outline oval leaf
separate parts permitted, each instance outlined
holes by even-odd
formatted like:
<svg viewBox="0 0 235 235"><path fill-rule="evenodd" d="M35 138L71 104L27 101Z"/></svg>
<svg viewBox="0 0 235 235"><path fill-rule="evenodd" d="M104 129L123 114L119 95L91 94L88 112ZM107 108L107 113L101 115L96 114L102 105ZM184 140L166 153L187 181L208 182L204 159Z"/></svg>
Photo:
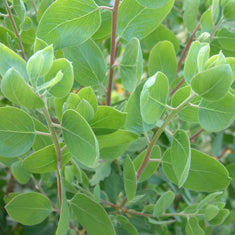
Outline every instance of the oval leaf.
<svg viewBox="0 0 235 235"><path fill-rule="evenodd" d="M77 217L79 222L87 231L90 235L102 235L107 234L112 235L116 235L115 231L106 211L105 211L103 207L96 202L85 195L83 194L78 193L72 198L71 202L71 206L74 213Z"/></svg>
<svg viewBox="0 0 235 235"><path fill-rule="evenodd" d="M6 210L11 217L18 222L25 225L35 225L40 223L49 216L53 209L50 203L49 199L42 194L38 193L22 193L13 198L6 206Z"/></svg>
<svg viewBox="0 0 235 235"><path fill-rule="evenodd" d="M190 217L188 220L185 228L186 232L187 235L205 235L205 232L204 231L200 226L198 219L195 217Z"/></svg>
<svg viewBox="0 0 235 235"><path fill-rule="evenodd" d="M98 29L101 23L101 19L100 12L98 7L93 0L58 0L50 5L45 12L42 17L39 23L37 34L38 37L42 39L49 44L53 44L56 49L60 49L66 47L73 46L81 44L90 38Z"/></svg>
<svg viewBox="0 0 235 235"><path fill-rule="evenodd" d="M99 156L99 148L98 143L94 134L91 128L87 122L80 114L75 111L71 110L67 110L63 115L62 120L62 125L61 123L64 140L69 150L77 159L79 161L85 165L89 167L91 167L95 165L97 160Z"/></svg>
<svg viewBox="0 0 235 235"><path fill-rule="evenodd" d="M32 146L34 142L35 136L35 128L34 123L31 117L25 112L19 109L12 107L4 107L0 109L0 121L1 119L0 126L0 155L6 157L14 157L19 156L27 152Z"/></svg>

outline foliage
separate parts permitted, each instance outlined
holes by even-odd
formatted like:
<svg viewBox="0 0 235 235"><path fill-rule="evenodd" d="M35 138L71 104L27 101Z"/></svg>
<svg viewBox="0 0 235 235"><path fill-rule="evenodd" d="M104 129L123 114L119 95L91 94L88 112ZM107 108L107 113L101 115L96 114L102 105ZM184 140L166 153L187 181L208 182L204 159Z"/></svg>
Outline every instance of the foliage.
<svg viewBox="0 0 235 235"><path fill-rule="evenodd" d="M235 0L229 0L90 0L2 0L0 4L0 83L1 87L0 112L0 230L1 234L111 235L226 234L235 234L235 210L234 206L235 190L235 156L234 152L235 86Z"/></svg>

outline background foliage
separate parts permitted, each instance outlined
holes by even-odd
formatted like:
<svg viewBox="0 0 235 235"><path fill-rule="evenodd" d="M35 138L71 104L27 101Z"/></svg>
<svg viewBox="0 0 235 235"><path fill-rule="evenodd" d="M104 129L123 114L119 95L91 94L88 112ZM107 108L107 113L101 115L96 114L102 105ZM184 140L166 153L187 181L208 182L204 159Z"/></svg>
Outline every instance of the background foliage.
<svg viewBox="0 0 235 235"><path fill-rule="evenodd" d="M89 0L2 0L0 4L0 144L0 234L30 235L34 234L81 235L117 235L218 234L235 234L235 138L234 134L235 104L235 0L229 0Z"/></svg>

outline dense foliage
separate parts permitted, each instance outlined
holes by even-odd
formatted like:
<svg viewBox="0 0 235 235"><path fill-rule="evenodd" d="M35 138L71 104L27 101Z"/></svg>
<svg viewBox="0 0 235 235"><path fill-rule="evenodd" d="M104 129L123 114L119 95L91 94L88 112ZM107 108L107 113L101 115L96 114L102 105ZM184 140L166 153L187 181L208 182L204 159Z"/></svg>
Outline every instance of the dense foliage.
<svg viewBox="0 0 235 235"><path fill-rule="evenodd" d="M234 133L235 105L235 0L229 0L66 0L2 0L0 4L0 77L1 89L0 114L0 235L22 235L42 234L71 235L153 235L184 234L188 235L235 234L235 210L234 206L235 190L235 137Z"/></svg>

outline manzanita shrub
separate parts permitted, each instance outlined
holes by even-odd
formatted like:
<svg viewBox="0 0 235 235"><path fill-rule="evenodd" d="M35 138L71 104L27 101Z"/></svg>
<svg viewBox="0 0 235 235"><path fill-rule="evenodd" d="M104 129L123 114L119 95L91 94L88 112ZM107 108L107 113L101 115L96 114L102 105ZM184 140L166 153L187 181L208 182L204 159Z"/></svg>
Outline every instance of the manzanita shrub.
<svg viewBox="0 0 235 235"><path fill-rule="evenodd" d="M0 129L1 195L0 234L39 234L122 235L185 234L189 235L218 234L235 234L233 211L235 188L232 179L235 175L234 136L235 102L234 82L235 76L235 0L229 0L77 0L2 0L0 4L0 66L1 88Z"/></svg>

